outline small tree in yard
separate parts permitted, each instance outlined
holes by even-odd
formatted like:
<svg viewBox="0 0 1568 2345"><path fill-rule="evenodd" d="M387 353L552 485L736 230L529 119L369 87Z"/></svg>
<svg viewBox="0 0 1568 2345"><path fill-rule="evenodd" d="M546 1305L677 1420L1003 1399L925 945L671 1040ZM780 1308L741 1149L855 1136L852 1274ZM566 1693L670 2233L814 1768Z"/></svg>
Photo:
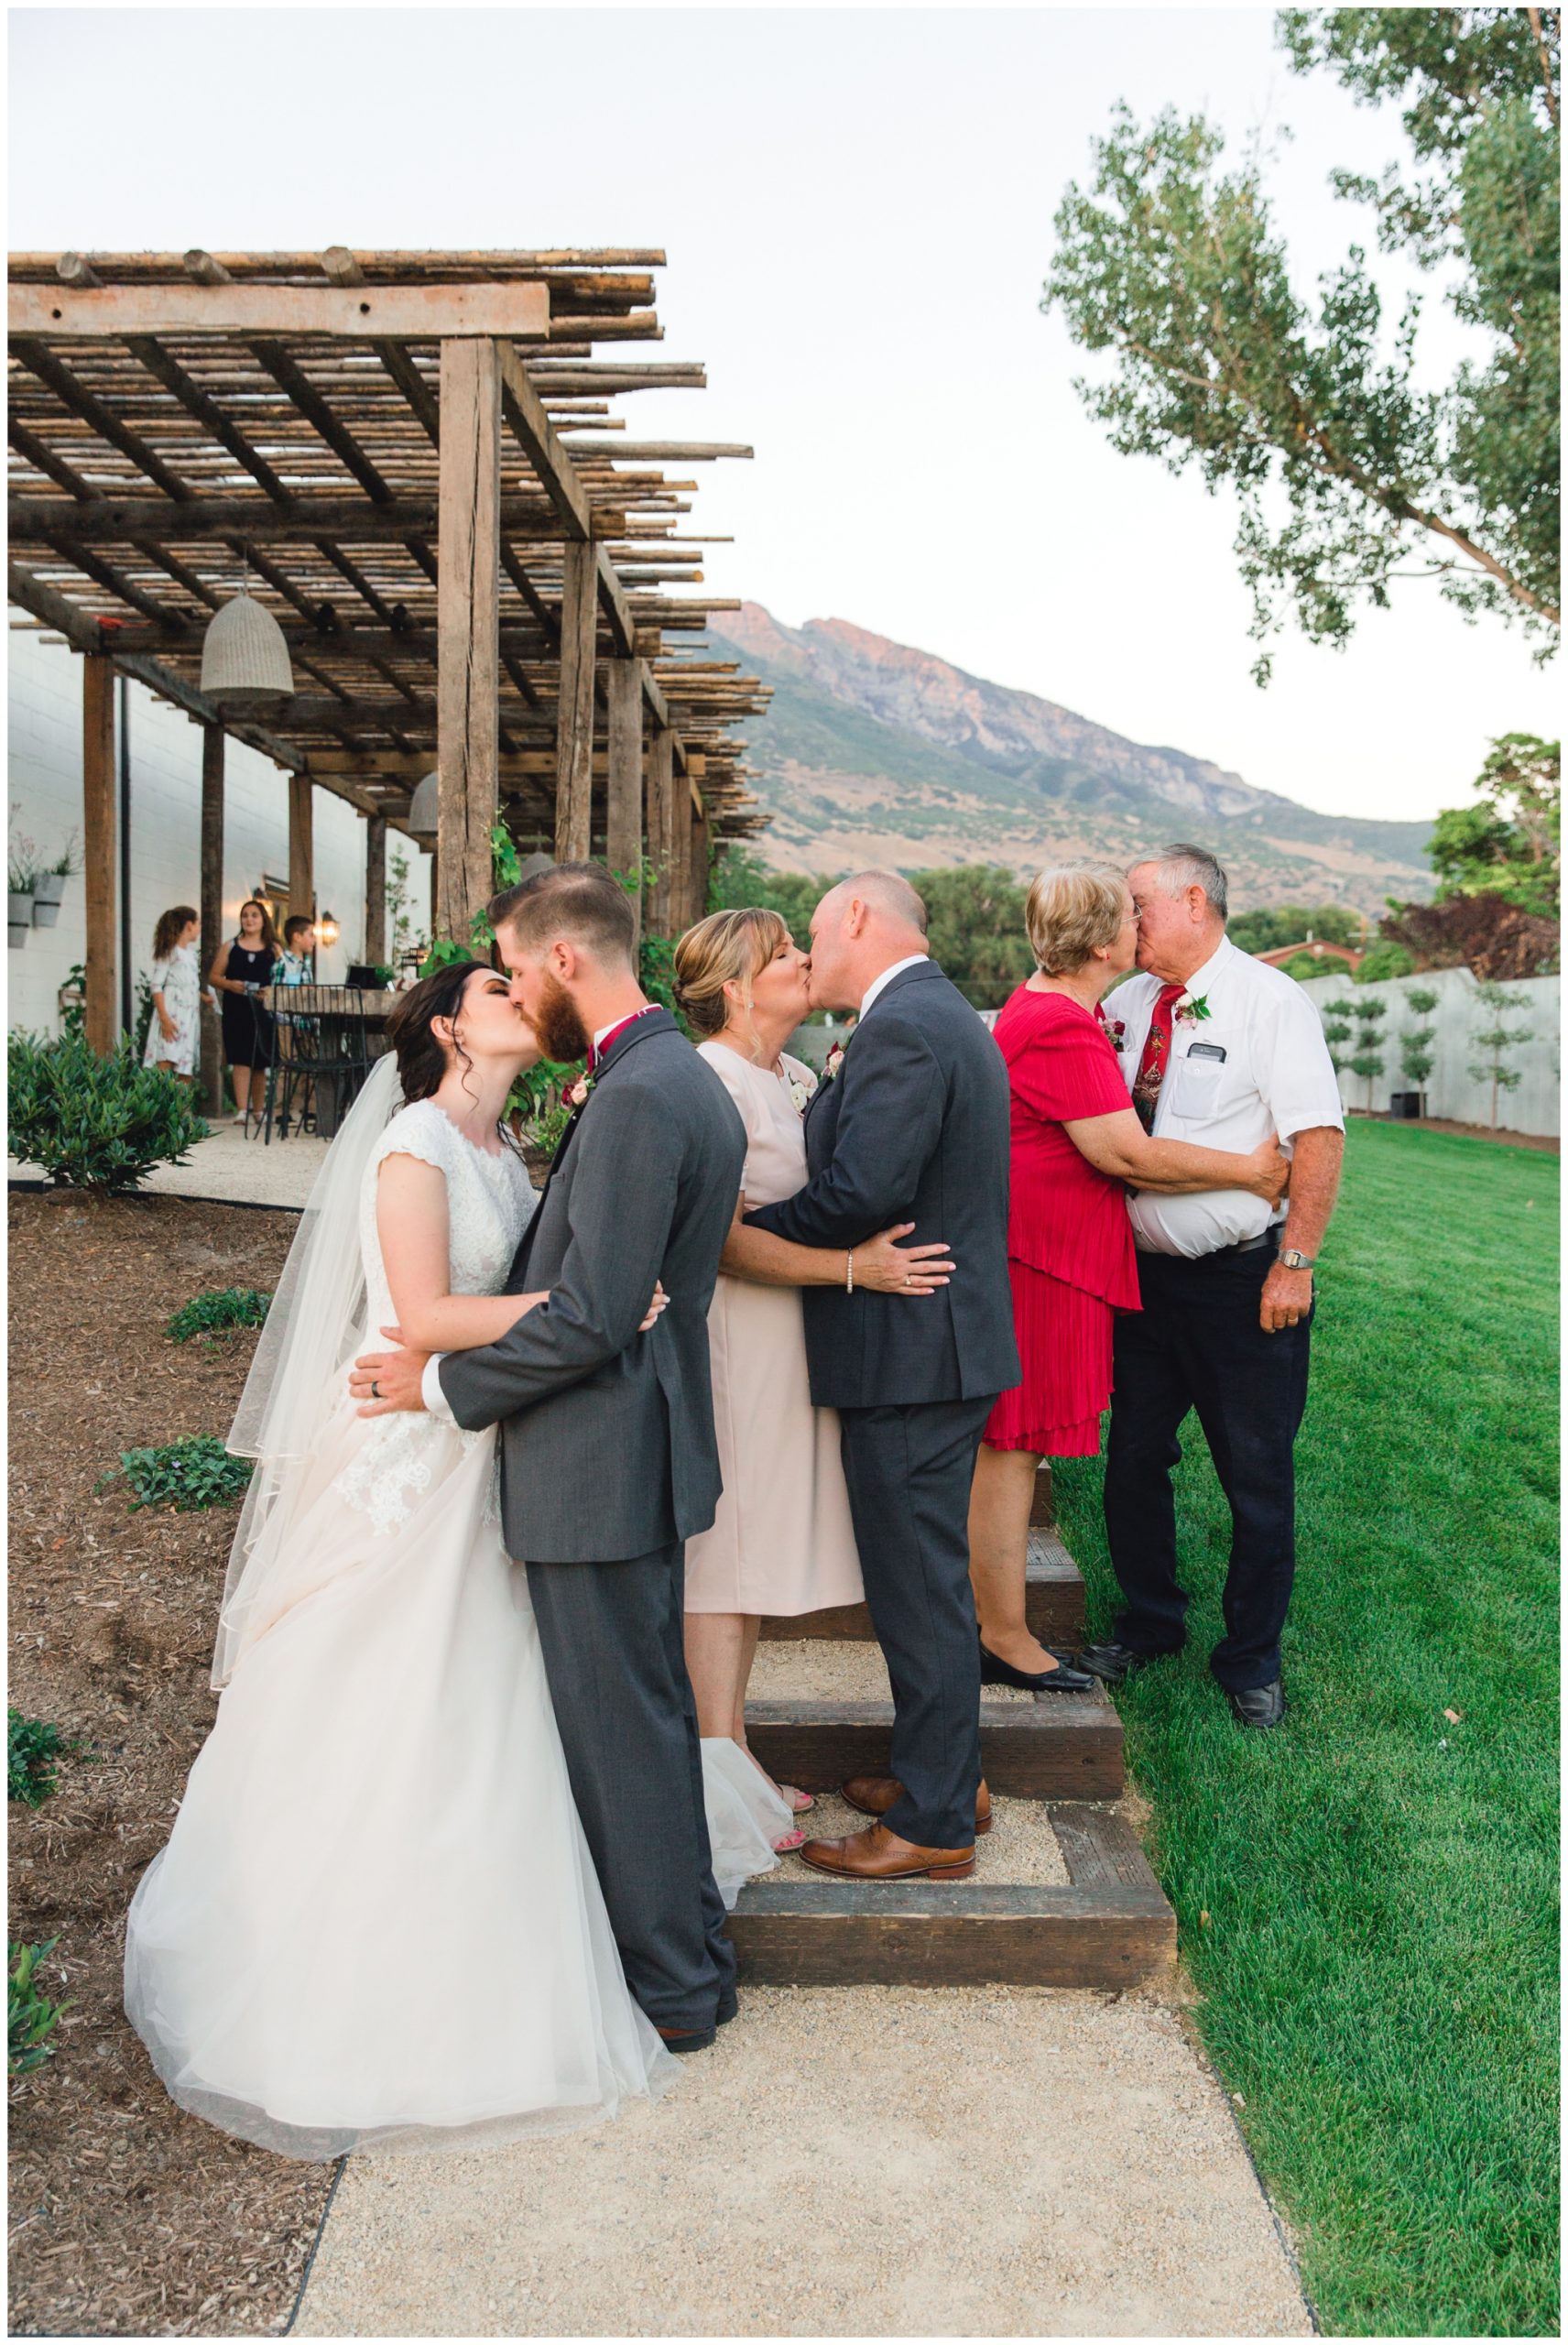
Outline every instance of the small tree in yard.
<svg viewBox="0 0 1568 2345"><path fill-rule="evenodd" d="M1476 1002L1490 1013L1492 1022L1485 1028L1472 1031L1471 1038L1484 1055L1467 1069L1473 1082L1490 1085L1490 1129L1497 1129L1498 1092L1517 1090L1522 1080L1522 1071L1508 1065L1508 1053L1534 1038L1532 1027L1508 1027L1504 1021L1508 1012L1520 1010L1526 1006L1524 998L1496 983L1476 980L1475 987Z"/></svg>
<svg viewBox="0 0 1568 2345"><path fill-rule="evenodd" d="M1423 1089L1434 1063L1432 1048L1436 1029L1429 1023L1402 1029L1399 1039L1401 1070L1407 1081L1419 1092ZM1404 997L1405 1004L1421 1019L1426 1020L1436 1009L1439 998L1431 988L1411 988Z"/></svg>
<svg viewBox="0 0 1568 2345"><path fill-rule="evenodd" d="M1342 1046L1350 1039L1352 1032L1351 1020L1355 1014L1356 1005L1347 999L1339 998L1323 1005L1322 1013L1324 1024L1324 1033L1332 1063L1337 1074L1346 1063Z"/></svg>
<svg viewBox="0 0 1568 2345"><path fill-rule="evenodd" d="M1349 1063L1353 1072L1363 1078L1367 1085L1366 1109L1370 1113L1374 1082L1384 1074L1385 1061L1378 1046L1381 1039L1379 1021L1387 1015L1387 1005L1382 999L1362 999L1351 1006L1359 1029L1356 1036L1356 1051Z"/></svg>

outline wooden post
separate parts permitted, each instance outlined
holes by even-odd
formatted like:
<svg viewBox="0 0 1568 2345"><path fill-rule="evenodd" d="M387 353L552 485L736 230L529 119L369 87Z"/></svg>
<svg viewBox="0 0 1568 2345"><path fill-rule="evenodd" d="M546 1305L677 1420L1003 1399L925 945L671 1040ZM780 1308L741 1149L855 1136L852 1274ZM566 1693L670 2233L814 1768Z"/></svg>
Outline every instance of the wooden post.
<svg viewBox="0 0 1568 2345"><path fill-rule="evenodd" d="M201 813L200 943L202 986L206 989L206 973L222 942L223 892L225 735L220 725L203 727ZM223 1074L220 1014L203 1003L201 1014L201 1099L209 1115L221 1114L223 1105Z"/></svg>
<svg viewBox="0 0 1568 2345"><path fill-rule="evenodd" d="M673 775L670 794L670 935L678 938L694 921L691 863L692 824L690 784L683 775Z"/></svg>
<svg viewBox="0 0 1568 2345"><path fill-rule="evenodd" d="M670 728L655 724L649 740L648 768L648 853L655 872L648 906L648 927L652 934L667 937L675 933L673 907L674 801L677 786L673 767L673 736Z"/></svg>
<svg viewBox="0 0 1568 2345"><path fill-rule="evenodd" d="M643 841L643 750L641 662L635 659L611 660L607 670L608 730L608 767L606 819L606 861L612 872L626 879L639 931L641 922L640 869Z"/></svg>
<svg viewBox="0 0 1568 2345"><path fill-rule="evenodd" d="M387 965L387 869L386 852L387 821L383 815L372 815L366 821L366 875L364 943L363 959L366 964Z"/></svg>
<svg viewBox="0 0 1568 2345"><path fill-rule="evenodd" d="M705 917L710 880L710 859L712 841L712 826L704 802L700 812L696 806L691 806L689 861L690 908L689 925Z"/></svg>
<svg viewBox="0 0 1568 2345"><path fill-rule="evenodd" d="M597 621L597 548L591 542L568 541L564 547L557 747L557 791L555 851L557 862L587 860L592 849L592 777L594 658Z"/></svg>
<svg viewBox="0 0 1568 2345"><path fill-rule="evenodd" d="M289 785L289 914L300 913L310 918L314 911L313 847L313 784L309 775L291 771Z"/></svg>
<svg viewBox="0 0 1568 2345"><path fill-rule="evenodd" d="M114 1049L117 1024L115 996L115 853L116 820L114 748L114 670L108 657L89 654L83 660L83 825L86 940L84 1032L90 1047L103 1054Z"/></svg>
<svg viewBox="0 0 1568 2345"><path fill-rule="evenodd" d="M466 943L474 918L493 894L492 832L498 810L498 605L501 398L498 351L491 340L445 338L441 346L438 636L439 901L432 909L435 936Z"/></svg>

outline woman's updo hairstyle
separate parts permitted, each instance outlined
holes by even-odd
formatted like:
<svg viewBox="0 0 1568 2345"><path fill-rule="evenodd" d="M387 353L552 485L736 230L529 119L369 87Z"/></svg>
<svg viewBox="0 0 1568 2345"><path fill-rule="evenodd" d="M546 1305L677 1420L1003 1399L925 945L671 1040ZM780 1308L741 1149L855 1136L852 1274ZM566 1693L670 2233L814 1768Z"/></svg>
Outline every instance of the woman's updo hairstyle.
<svg viewBox="0 0 1568 2345"><path fill-rule="evenodd" d="M676 944L674 961L676 1001L693 1031L702 1040L719 1034L728 1022L733 1006L724 990L727 983L740 986L744 1004L749 1013L753 981L781 946L789 942L789 930L779 912L761 907L747 907L712 913L685 933Z"/></svg>
<svg viewBox="0 0 1568 2345"><path fill-rule="evenodd" d="M1055 976L1073 975L1085 965L1095 950L1116 943L1125 917L1127 885L1124 874L1113 866L1085 859L1049 867L1037 876L1028 893L1025 917L1029 941L1041 974Z"/></svg>
<svg viewBox="0 0 1568 2345"><path fill-rule="evenodd" d="M445 1047L432 1031L436 1019L456 1020L470 976L489 965L471 958L443 965L416 984L397 1000L387 1020L387 1031L397 1058L400 1084L405 1101L410 1103L433 1096L449 1070Z"/></svg>

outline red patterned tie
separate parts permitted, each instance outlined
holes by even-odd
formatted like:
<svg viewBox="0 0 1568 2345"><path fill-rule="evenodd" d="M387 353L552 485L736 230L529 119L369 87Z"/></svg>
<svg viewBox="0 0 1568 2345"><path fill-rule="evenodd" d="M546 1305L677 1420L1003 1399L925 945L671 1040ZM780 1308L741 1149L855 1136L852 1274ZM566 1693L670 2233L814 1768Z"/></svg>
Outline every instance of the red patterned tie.
<svg viewBox="0 0 1568 2345"><path fill-rule="evenodd" d="M1151 1134L1158 1101L1170 1054L1172 1007L1185 988L1179 982L1163 985L1156 999L1132 1094L1133 1105L1146 1131Z"/></svg>

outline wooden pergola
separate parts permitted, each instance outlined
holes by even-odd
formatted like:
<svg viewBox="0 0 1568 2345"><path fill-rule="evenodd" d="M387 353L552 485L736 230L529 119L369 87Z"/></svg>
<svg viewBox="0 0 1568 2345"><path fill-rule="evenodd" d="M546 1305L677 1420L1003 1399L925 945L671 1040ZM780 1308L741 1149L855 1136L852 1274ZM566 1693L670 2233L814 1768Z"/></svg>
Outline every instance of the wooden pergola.
<svg viewBox="0 0 1568 2345"><path fill-rule="evenodd" d="M367 957L385 957L383 856L387 824L406 827L412 788L432 768L440 773L435 925L461 938L491 889L491 828L497 819L565 859L599 853L623 873L652 866L649 926L672 933L700 913L711 843L758 829L766 819L745 786L739 723L766 704L766 690L691 640L726 603L670 589L701 586L701 539L681 531L695 483L665 468L751 453L745 447L631 440L611 402L637 389L703 387L702 367L604 353L595 346L661 338L650 300L660 251L376 252L335 246L315 254L12 254L9 300L9 598L83 655L88 1039L107 1049L115 1031L114 672L131 677L204 725L201 914L210 939L221 921L223 741L229 736L259 749L289 774L290 903L311 906L311 788L331 790L367 816ZM295 674L294 696L243 717L203 698L199 679L207 622L243 586L281 622Z"/></svg>

